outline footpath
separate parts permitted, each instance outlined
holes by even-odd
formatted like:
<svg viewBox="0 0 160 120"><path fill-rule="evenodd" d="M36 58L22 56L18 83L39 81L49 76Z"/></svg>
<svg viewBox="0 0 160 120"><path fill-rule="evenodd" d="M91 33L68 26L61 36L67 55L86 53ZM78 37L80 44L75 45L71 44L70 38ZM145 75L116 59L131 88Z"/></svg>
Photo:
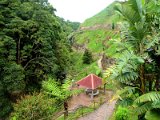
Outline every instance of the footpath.
<svg viewBox="0 0 160 120"><path fill-rule="evenodd" d="M109 120L109 119L111 116L113 114L116 102L116 100L109 102L107 102L102 105L96 110L93 112L85 116L78 119L79 120Z"/></svg>

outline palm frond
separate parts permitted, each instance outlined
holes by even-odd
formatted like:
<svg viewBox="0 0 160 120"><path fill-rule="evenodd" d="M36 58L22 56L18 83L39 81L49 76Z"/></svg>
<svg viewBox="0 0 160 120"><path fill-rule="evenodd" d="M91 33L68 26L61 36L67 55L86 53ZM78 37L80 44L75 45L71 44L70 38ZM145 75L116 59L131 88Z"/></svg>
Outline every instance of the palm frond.
<svg viewBox="0 0 160 120"><path fill-rule="evenodd" d="M151 40L150 41L146 43L146 49L148 49L154 47L154 46L159 44L160 40L159 37L160 39L160 34L154 36L151 38L152 37L147 38Z"/></svg>
<svg viewBox="0 0 160 120"><path fill-rule="evenodd" d="M147 111L145 115L145 119L148 120L159 120L160 118L160 113L159 115L160 111L160 110L155 109L153 110Z"/></svg>
<svg viewBox="0 0 160 120"><path fill-rule="evenodd" d="M133 94L137 88L135 87L130 87L128 86L120 90L117 90L115 94L112 98L112 100L118 99L122 100L130 96L130 95L134 95Z"/></svg>
<svg viewBox="0 0 160 120"><path fill-rule="evenodd" d="M153 102L152 105L153 108L159 108L160 110L160 101L155 101L157 102Z"/></svg>
<svg viewBox="0 0 160 120"><path fill-rule="evenodd" d="M147 93L139 97L134 101L133 106L137 106L135 107L135 111L137 114L141 114L146 112L155 108L160 108L160 101L159 103L160 99L160 92L149 92L151 93Z"/></svg>
<svg viewBox="0 0 160 120"><path fill-rule="evenodd" d="M147 103L142 104L144 105L139 106L134 109L135 113L139 115L144 113L152 109L152 103L151 102L147 102Z"/></svg>
<svg viewBox="0 0 160 120"><path fill-rule="evenodd" d="M138 66L145 61L140 57L136 56L134 53L127 50L126 50L120 54L119 55L119 59L117 59L118 63L113 67L111 68L113 69L107 69L110 71L106 74L110 73L109 74L108 76L107 74L108 78L106 79L111 79L116 80L122 83L129 84L131 84L131 81L133 81L137 80L138 76L139 78L138 70Z"/></svg>
<svg viewBox="0 0 160 120"><path fill-rule="evenodd" d="M149 92L151 93L147 93L141 96L135 100L135 104L137 104L147 102L155 102L160 101L160 92Z"/></svg>
<svg viewBox="0 0 160 120"><path fill-rule="evenodd" d="M126 87L121 90L117 91L116 95L117 94L121 96L125 94L126 96L130 94L132 94L136 91L134 90L138 88L134 87L130 87L128 86Z"/></svg>

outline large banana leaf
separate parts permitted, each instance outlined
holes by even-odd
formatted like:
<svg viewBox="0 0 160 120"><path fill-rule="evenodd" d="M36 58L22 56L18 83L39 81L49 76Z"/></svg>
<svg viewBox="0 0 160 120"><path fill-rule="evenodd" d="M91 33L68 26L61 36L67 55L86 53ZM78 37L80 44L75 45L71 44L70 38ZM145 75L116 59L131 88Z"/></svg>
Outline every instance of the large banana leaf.
<svg viewBox="0 0 160 120"><path fill-rule="evenodd" d="M151 93L147 93L141 96L135 100L135 104L136 103L139 104L137 103L151 102L155 102L160 101L160 92L149 92Z"/></svg>
<svg viewBox="0 0 160 120"><path fill-rule="evenodd" d="M159 113L160 111L152 110L151 111L147 111L145 115L146 120L159 120L160 118L160 114Z"/></svg>

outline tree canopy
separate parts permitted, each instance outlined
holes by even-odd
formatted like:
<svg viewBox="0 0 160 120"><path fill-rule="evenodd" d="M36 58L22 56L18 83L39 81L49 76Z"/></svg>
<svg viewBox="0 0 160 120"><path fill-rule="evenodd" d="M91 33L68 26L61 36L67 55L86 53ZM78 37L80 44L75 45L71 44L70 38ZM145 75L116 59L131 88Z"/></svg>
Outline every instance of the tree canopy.
<svg viewBox="0 0 160 120"><path fill-rule="evenodd" d="M12 108L7 106L11 103L3 103L7 100L12 101L16 100L17 95L26 92L31 92L34 90L40 90L41 86L41 81L47 79L48 75L49 76L57 77L56 76L57 71L66 71L68 68L70 63L70 59L69 55L70 47L67 41L67 35L74 30L72 28L76 29L79 27L74 27L70 25L65 21L58 17L54 14L55 10L48 2L47 0L1 0L0 3L0 77L0 108L1 106L0 113L0 117L4 117L6 113L10 111Z"/></svg>

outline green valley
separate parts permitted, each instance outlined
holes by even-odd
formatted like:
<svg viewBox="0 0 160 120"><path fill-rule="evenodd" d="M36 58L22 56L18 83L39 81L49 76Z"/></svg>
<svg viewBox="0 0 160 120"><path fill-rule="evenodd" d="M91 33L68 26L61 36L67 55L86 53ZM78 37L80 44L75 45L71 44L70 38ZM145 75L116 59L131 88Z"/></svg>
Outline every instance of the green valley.
<svg viewBox="0 0 160 120"><path fill-rule="evenodd" d="M134 0L114 1L103 10L91 17L87 19L82 23L66 20L56 14L56 6L52 5L48 0L1 0L0 3L0 120L89 120L160 120L160 104L160 0ZM77 9L73 4L73 9ZM61 4L62 8L65 7Z"/></svg>

